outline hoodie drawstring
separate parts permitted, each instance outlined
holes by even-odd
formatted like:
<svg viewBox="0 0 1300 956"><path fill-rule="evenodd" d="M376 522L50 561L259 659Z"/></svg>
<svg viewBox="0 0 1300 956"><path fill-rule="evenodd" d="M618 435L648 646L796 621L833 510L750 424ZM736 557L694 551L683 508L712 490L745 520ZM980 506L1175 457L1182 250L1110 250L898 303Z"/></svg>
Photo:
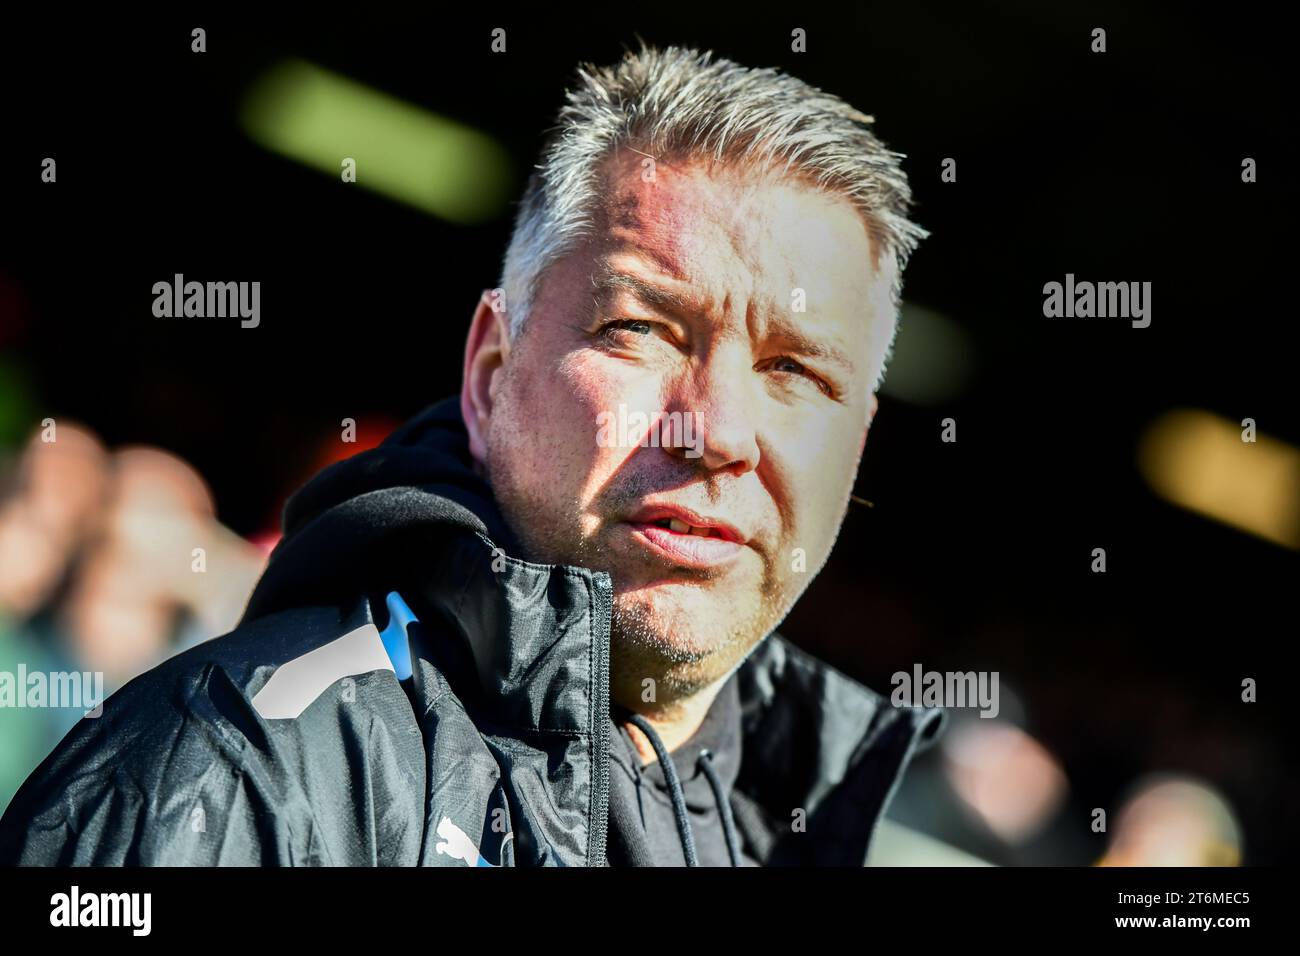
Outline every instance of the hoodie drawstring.
<svg viewBox="0 0 1300 956"><path fill-rule="evenodd" d="M698 766L704 773L713 791L721 818L728 854L732 867L740 867L740 856L738 836L731 807L723 792L722 784L712 763L712 753L705 748L699 755Z"/></svg>
<svg viewBox="0 0 1300 956"><path fill-rule="evenodd" d="M626 716L649 740L658 758L668 786L683 852L688 867L699 867L693 832L682 789L673 760L656 731L642 715L629 711ZM712 789L721 819L729 857L733 867L740 866L738 836L730 806L723 792L722 785L712 764L712 755L707 749L700 752L697 765L704 773Z"/></svg>

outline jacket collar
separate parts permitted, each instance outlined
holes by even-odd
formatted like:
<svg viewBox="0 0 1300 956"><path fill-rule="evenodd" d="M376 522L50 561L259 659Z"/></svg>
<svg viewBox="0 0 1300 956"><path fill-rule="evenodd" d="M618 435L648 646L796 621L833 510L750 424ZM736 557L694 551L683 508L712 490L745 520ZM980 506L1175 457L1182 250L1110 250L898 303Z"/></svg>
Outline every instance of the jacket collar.
<svg viewBox="0 0 1300 956"><path fill-rule="evenodd" d="M438 557L416 585L422 598L460 637L471 656L484 703L494 720L515 729L537 732L588 733L603 725L593 707L601 687L607 703L609 627L612 588L608 574L570 566L535 564L511 557L483 533L457 533L435 550Z"/></svg>

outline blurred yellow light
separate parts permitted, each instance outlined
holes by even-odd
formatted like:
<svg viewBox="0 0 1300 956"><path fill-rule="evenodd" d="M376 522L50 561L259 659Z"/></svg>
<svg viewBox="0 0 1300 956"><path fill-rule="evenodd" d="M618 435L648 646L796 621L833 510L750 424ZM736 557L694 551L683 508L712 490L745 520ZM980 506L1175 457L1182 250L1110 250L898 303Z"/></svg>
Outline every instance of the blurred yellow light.
<svg viewBox="0 0 1300 956"><path fill-rule="evenodd" d="M1179 410L1167 413L1150 426L1139 444L1139 466L1147 481L1159 495L1177 505L1291 549L1300 549L1300 449L1258 433L1254 442L1243 442L1241 425L1202 410Z"/></svg>
<svg viewBox="0 0 1300 956"><path fill-rule="evenodd" d="M309 63L292 59L276 66L254 82L243 104L240 120L247 134L262 147L310 166L341 180L344 158L356 160L356 184L453 222L472 223L496 217L507 206L512 176L508 153L494 140L483 133Z"/></svg>

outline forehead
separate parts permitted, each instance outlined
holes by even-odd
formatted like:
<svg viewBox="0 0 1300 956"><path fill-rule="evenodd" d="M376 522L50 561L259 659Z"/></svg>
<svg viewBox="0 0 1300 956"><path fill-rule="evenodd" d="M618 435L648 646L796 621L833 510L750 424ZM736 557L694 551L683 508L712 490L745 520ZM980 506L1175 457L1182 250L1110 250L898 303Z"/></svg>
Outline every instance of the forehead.
<svg viewBox="0 0 1300 956"><path fill-rule="evenodd" d="M862 217L849 200L779 173L698 159L647 163L646 155L625 149L604 164L605 186L601 207L600 254L606 263L633 255L671 279L690 284L694 292L708 299L739 297L771 300L788 308L795 288L804 290L808 310L843 310L856 302L858 315L889 278L878 271L873 245Z"/></svg>

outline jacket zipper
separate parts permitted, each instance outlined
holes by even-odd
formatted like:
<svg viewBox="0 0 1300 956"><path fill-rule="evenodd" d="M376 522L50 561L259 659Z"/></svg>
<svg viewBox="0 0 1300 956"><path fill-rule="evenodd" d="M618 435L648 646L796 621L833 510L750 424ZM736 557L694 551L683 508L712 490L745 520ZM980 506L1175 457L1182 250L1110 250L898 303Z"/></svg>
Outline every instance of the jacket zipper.
<svg viewBox="0 0 1300 956"><path fill-rule="evenodd" d="M590 835L587 865L593 867L605 867L608 823L609 784L608 727L610 720L610 630L612 610L612 585L607 574L598 573L594 575L595 599L594 603L595 621L593 640L593 649L595 680L592 720L594 774L589 829Z"/></svg>

